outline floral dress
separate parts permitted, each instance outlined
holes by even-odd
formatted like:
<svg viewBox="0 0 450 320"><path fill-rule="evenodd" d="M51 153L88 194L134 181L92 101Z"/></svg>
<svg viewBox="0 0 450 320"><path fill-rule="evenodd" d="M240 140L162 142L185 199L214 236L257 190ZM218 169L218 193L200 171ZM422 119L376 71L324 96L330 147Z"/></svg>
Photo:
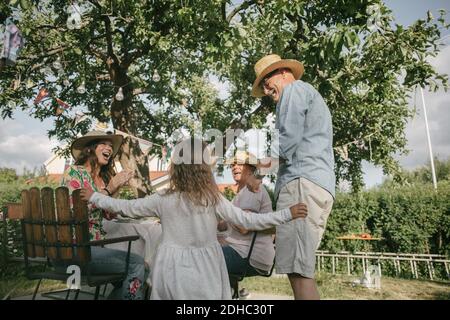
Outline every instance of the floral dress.
<svg viewBox="0 0 450 320"><path fill-rule="evenodd" d="M85 167L80 165L72 165L68 167L63 176L62 185L68 187L69 191L71 208L73 206L72 193L75 190L83 188L89 189L94 191L99 193L99 191L93 180L91 176L87 171ZM89 226L90 240L100 240L104 239L106 233L103 229L102 224L102 219L105 214L105 211L101 209L90 203L88 203Z"/></svg>

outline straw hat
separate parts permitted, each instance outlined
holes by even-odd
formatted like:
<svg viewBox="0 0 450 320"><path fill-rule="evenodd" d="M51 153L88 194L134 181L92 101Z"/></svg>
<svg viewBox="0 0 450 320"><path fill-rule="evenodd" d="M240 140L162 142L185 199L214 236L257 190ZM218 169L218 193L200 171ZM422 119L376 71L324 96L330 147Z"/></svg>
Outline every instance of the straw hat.
<svg viewBox="0 0 450 320"><path fill-rule="evenodd" d="M88 133L82 137L78 138L72 143L71 148L71 152L74 159L77 160L81 153L84 148L90 144L95 141L104 140L108 140L112 142L113 146L112 145L113 153L112 157L114 157L118 152L123 140L123 136L121 135L113 134L101 131L95 130Z"/></svg>
<svg viewBox="0 0 450 320"><path fill-rule="evenodd" d="M296 80L300 79L304 72L304 67L302 63L296 60L290 59L281 59L280 55L272 54L266 56L262 58L256 63L254 68L256 75L256 79L253 84L252 91L252 96L257 97L261 97L265 95L263 90L260 86L260 82L264 79L264 77L273 71L282 68L286 68L291 70Z"/></svg>
<svg viewBox="0 0 450 320"><path fill-rule="evenodd" d="M252 154L247 151L237 150L234 156L225 160L224 163L228 165L237 164L247 164L256 167L259 162L257 158Z"/></svg>

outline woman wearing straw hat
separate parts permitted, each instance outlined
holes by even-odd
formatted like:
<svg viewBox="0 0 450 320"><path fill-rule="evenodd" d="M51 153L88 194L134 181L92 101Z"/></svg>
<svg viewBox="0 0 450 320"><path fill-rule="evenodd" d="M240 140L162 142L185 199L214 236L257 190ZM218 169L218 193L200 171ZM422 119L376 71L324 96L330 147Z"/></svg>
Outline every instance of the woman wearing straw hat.
<svg viewBox="0 0 450 320"><path fill-rule="evenodd" d="M278 167L275 195L278 210L300 201L306 203L309 213L307 219L301 219L277 228L276 265L277 273L287 273L296 299L320 299L314 279L315 265L315 251L318 247L334 200L335 190L334 156L332 148L333 136L331 114L320 93L309 84L300 80L304 70L303 63L290 59L281 59L279 55L271 54L259 60L255 65L256 78L253 84L252 93L254 97L269 96L276 104L276 127L278 134L278 150L272 148L272 157L265 161L267 167Z"/></svg>
<svg viewBox="0 0 450 320"><path fill-rule="evenodd" d="M114 159L124 139L121 135L115 135L99 131L92 131L72 142L71 152L76 164L70 166L65 170L62 185L68 187L70 196L74 190L85 188L108 195L112 195L132 177L132 172L126 171L116 174L114 168ZM121 283L113 284L115 287L108 298L121 300L136 299L142 299L144 295L142 288L143 281L146 279L144 261L141 256L131 253L127 278ZM91 267L94 273L96 269L102 273L106 271L123 272L127 252L105 248L91 247L92 258ZM102 218L111 219L111 214L88 203L90 240L100 240L104 238L105 233L102 227Z"/></svg>

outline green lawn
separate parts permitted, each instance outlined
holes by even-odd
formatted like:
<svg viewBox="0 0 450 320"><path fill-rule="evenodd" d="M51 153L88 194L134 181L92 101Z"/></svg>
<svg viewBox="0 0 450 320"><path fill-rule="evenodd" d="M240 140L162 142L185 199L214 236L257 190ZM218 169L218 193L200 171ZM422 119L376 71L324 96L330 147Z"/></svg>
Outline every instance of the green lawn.
<svg viewBox="0 0 450 320"><path fill-rule="evenodd" d="M324 273L319 273L316 278L320 294L322 299L345 300L349 299L354 300L358 299L367 300L450 300L450 282L400 279L396 278L382 277L380 290L376 290L353 286L352 281L358 278L357 276L335 275ZM32 294L37 281L30 281L26 279L24 274L20 265L15 264L1 270L0 281L0 300L9 294L11 298L24 296ZM287 278L275 277L268 278L262 277L251 277L243 280L239 287L245 287L251 292L293 297L289 282ZM56 281L44 280L41 285L40 292L66 288L64 283Z"/></svg>
<svg viewBox="0 0 450 320"><path fill-rule="evenodd" d="M357 279L357 276L337 275L319 273L316 278L320 295L322 299L340 300L450 300L450 282L444 282L420 280L412 280L386 277L382 277L380 290L369 289L362 287L357 287L352 285L352 281ZM243 280L240 287L246 287L250 292L267 293L275 295L292 296L292 291L288 279L275 277L268 278L262 277L251 277Z"/></svg>

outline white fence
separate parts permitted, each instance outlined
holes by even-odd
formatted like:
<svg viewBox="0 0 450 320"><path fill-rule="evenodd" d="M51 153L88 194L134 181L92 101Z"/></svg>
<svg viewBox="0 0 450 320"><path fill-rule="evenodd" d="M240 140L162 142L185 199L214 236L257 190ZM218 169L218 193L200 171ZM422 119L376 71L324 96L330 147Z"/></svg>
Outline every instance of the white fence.
<svg viewBox="0 0 450 320"><path fill-rule="evenodd" d="M317 271L325 270L326 263L331 261L331 271L333 274L337 273L341 264L346 265L346 270L348 275L352 274L356 261L361 261L363 272L366 271L370 264L376 264L381 268L381 262L386 261L391 263L395 271L396 275L400 275L405 269L405 261L408 266L409 272L411 273L412 277L418 279L420 275L418 271L419 265L420 265L427 270L428 278L432 280L436 279L435 272L435 267L438 263L444 266L446 276L450 281L450 275L449 270L450 260L443 255L429 254L417 254L395 253L373 252L349 252L345 251L334 253L326 251L316 251L316 267Z"/></svg>

